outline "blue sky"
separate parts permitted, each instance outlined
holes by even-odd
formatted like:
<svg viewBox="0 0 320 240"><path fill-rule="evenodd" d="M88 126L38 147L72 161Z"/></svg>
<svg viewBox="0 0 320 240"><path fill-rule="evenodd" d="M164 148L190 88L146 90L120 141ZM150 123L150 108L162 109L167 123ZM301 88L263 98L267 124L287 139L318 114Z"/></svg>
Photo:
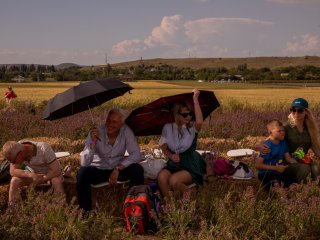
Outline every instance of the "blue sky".
<svg viewBox="0 0 320 240"><path fill-rule="evenodd" d="M56 64L71 62L83 65L95 65L120 62L141 59L160 58L217 57L293 56L320 55L320 0L0 0L0 64Z"/></svg>

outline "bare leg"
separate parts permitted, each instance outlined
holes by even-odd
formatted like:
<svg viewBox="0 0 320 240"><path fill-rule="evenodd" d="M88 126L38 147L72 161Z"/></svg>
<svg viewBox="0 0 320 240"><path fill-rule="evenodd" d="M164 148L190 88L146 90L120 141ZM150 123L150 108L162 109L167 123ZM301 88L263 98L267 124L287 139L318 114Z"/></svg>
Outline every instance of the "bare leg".
<svg viewBox="0 0 320 240"><path fill-rule="evenodd" d="M60 176L52 178L51 181L55 197L56 196L64 196L63 179L62 175L60 175Z"/></svg>
<svg viewBox="0 0 320 240"><path fill-rule="evenodd" d="M21 193L20 195L21 187L27 185L28 185L32 182L28 179L20 178L16 177L12 177L10 183L9 194L9 198L8 205L10 205L17 201L21 200Z"/></svg>
<svg viewBox="0 0 320 240"><path fill-rule="evenodd" d="M189 191L188 186L190 184L193 182L191 174L187 171L186 170L182 170L173 174L172 175L169 181L169 186L176 190L180 191L182 193Z"/></svg>
<svg viewBox="0 0 320 240"><path fill-rule="evenodd" d="M169 191L169 180L172 175L168 170L164 169L162 170L161 170L158 176L158 183L160 191L164 198L168 198L170 196Z"/></svg>

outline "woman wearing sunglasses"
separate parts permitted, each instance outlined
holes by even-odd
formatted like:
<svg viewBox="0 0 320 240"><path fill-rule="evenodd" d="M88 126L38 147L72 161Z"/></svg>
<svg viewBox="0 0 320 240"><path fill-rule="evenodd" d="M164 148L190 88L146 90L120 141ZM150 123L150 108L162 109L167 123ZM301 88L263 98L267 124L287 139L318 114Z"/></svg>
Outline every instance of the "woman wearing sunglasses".
<svg viewBox="0 0 320 240"><path fill-rule="evenodd" d="M199 90L194 89L193 102L193 106L190 105L184 102L178 102L174 104L173 111L175 122L167 124L163 127L162 134L159 143L163 152L166 156L169 159L165 168L161 170L158 176L158 184L161 192L164 197L165 198L169 197L169 190L178 190L181 194L189 191L187 186L192 183L203 184L203 176L205 172L205 163L202 157L196 150L197 135L201 128L203 121L203 116L198 102Z"/></svg>
<svg viewBox="0 0 320 240"><path fill-rule="evenodd" d="M319 139L318 128L314 117L312 113L309 109L309 104L305 99L301 98L297 98L292 101L287 123L285 125L285 139L287 142L291 156L296 159L296 162L290 163L284 173L289 181L285 185L287 187L293 183L299 183L306 180L306 179L310 173L313 180L317 179L319 174L319 170L317 166L307 154L310 148L318 158L320 155L320 144ZM260 143L255 146L257 150L263 153L267 153L271 150L265 145Z"/></svg>

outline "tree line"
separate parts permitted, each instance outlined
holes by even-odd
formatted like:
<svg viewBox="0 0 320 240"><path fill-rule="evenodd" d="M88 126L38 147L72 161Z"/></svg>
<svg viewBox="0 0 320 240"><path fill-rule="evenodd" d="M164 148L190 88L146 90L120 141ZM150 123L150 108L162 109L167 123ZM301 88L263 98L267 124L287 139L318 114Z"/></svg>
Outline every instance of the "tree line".
<svg viewBox="0 0 320 240"><path fill-rule="evenodd" d="M320 80L320 68L313 66L291 66L273 69L266 67L255 69L249 69L246 64L241 64L234 68L219 67L211 68L207 67L199 69L193 69L189 67L178 67L171 65L164 64L155 66L142 64L134 67L122 68L114 68L109 64L104 67L97 67L93 66L84 68L79 66L73 66L69 68L57 70L55 66L41 65L25 65L4 65L0 66L0 81L4 82L9 81L16 76L20 75L33 81L44 81L49 78L56 81L85 81L102 78L109 77L119 78L125 80L192 80L215 81L301 81L306 80L315 82Z"/></svg>

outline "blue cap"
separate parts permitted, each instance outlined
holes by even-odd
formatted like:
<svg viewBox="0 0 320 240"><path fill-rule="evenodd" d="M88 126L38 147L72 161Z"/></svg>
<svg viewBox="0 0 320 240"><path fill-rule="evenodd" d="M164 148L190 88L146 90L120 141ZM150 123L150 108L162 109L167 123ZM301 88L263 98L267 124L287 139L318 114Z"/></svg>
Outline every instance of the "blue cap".
<svg viewBox="0 0 320 240"><path fill-rule="evenodd" d="M291 104L292 107L295 107L304 109L308 108L308 104L309 105L307 101L305 99L301 98L298 98L294 100L293 101Z"/></svg>

